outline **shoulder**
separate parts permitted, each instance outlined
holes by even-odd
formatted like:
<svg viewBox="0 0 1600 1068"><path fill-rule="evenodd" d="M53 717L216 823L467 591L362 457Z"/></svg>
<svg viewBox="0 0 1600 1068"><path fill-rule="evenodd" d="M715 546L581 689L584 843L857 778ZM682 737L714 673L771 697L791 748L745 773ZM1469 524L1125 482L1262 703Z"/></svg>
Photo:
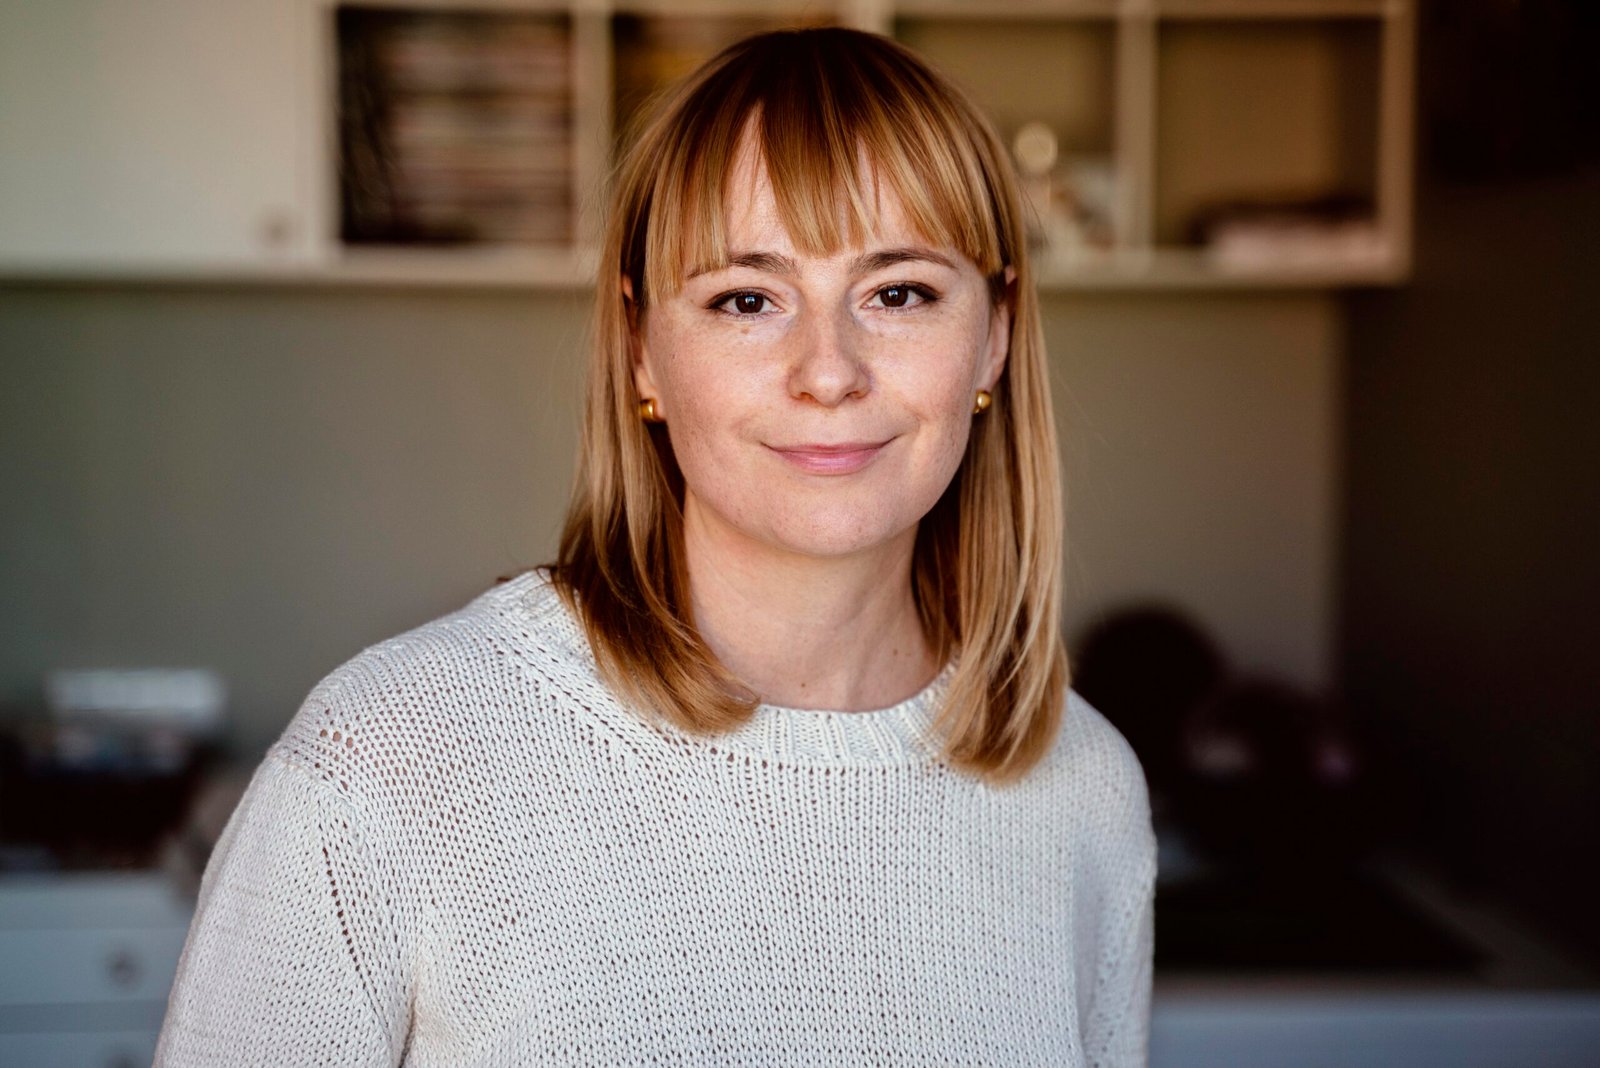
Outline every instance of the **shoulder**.
<svg viewBox="0 0 1600 1068"><path fill-rule="evenodd" d="M1146 784L1142 767L1132 747L1118 729L1100 712L1075 690L1069 689L1054 757L1068 766L1076 778L1086 778L1119 794L1146 794Z"/></svg>
<svg viewBox="0 0 1600 1068"><path fill-rule="evenodd" d="M1144 771L1130 744L1105 716L1074 690L1069 689L1059 734L1041 769L1048 784L1073 815L1075 823L1085 832L1126 844L1130 838L1153 846L1149 798Z"/></svg>
<svg viewBox="0 0 1600 1068"><path fill-rule="evenodd" d="M489 738L503 738L510 722L526 723L529 711L552 689L529 680L582 670L581 656L574 644L579 635L543 572L536 569L497 584L453 611L361 650L321 678L311 689L271 750L271 754L356 799L376 785L448 760L449 752L480 747Z"/></svg>

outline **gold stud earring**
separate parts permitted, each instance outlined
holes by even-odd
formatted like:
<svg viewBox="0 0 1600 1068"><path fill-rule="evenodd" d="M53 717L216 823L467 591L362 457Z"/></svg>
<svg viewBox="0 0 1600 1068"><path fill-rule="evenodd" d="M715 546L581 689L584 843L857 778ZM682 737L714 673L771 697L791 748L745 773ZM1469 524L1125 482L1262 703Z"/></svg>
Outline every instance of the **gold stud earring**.
<svg viewBox="0 0 1600 1068"><path fill-rule="evenodd" d="M639 412L640 418L647 423L657 423L663 421L656 409L656 404L654 398L646 398L639 403Z"/></svg>
<svg viewBox="0 0 1600 1068"><path fill-rule="evenodd" d="M976 399L973 411L974 414L979 414L985 411L992 404L992 396L990 392L986 390L979 390L976 395Z"/></svg>

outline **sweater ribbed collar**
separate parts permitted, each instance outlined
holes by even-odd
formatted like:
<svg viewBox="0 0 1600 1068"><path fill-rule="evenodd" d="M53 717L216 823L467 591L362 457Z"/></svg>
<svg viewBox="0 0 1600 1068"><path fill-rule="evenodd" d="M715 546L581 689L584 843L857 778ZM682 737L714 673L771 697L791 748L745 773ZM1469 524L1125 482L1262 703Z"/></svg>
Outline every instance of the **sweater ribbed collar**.
<svg viewBox="0 0 1600 1068"><path fill-rule="evenodd" d="M933 724L954 674L953 661L924 689L891 707L862 711L802 709L764 703L757 706L749 720L734 730L715 736L691 736L665 724L655 728L676 739L720 753L732 753L791 765L853 767L930 763L938 756L938 746ZM598 679L597 667L581 622L573 616L542 569L534 569L498 585L484 596L519 615L542 636L554 640L589 676Z"/></svg>

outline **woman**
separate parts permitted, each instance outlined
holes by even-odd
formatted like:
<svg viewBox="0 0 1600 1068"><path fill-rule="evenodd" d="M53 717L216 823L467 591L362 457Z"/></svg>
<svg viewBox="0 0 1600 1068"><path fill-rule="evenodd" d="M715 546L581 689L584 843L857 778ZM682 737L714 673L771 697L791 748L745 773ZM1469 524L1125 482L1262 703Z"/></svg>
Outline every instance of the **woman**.
<svg viewBox="0 0 1600 1068"><path fill-rule="evenodd" d="M157 1057L167 1064L1135 1064L1144 1061L1150 981L1153 843L1142 775L1124 740L1068 688L1058 623L1061 529L1054 435L1038 315L1011 173L992 130L960 95L902 47L866 33L819 29L754 37L722 53L667 101L636 139L617 177L601 264L582 470L557 564L501 583L455 613L364 651L317 685L257 773L211 859Z"/></svg>

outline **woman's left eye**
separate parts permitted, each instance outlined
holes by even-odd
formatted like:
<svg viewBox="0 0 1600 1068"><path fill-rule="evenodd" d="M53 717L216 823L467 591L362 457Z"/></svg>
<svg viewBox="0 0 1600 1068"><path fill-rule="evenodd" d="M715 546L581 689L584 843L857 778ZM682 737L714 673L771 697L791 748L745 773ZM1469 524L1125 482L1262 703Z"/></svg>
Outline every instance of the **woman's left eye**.
<svg viewBox="0 0 1600 1068"><path fill-rule="evenodd" d="M920 286L908 284L895 284L880 288L874 294L874 299L883 307L894 310L912 307L922 303L927 303L936 299L932 292Z"/></svg>

